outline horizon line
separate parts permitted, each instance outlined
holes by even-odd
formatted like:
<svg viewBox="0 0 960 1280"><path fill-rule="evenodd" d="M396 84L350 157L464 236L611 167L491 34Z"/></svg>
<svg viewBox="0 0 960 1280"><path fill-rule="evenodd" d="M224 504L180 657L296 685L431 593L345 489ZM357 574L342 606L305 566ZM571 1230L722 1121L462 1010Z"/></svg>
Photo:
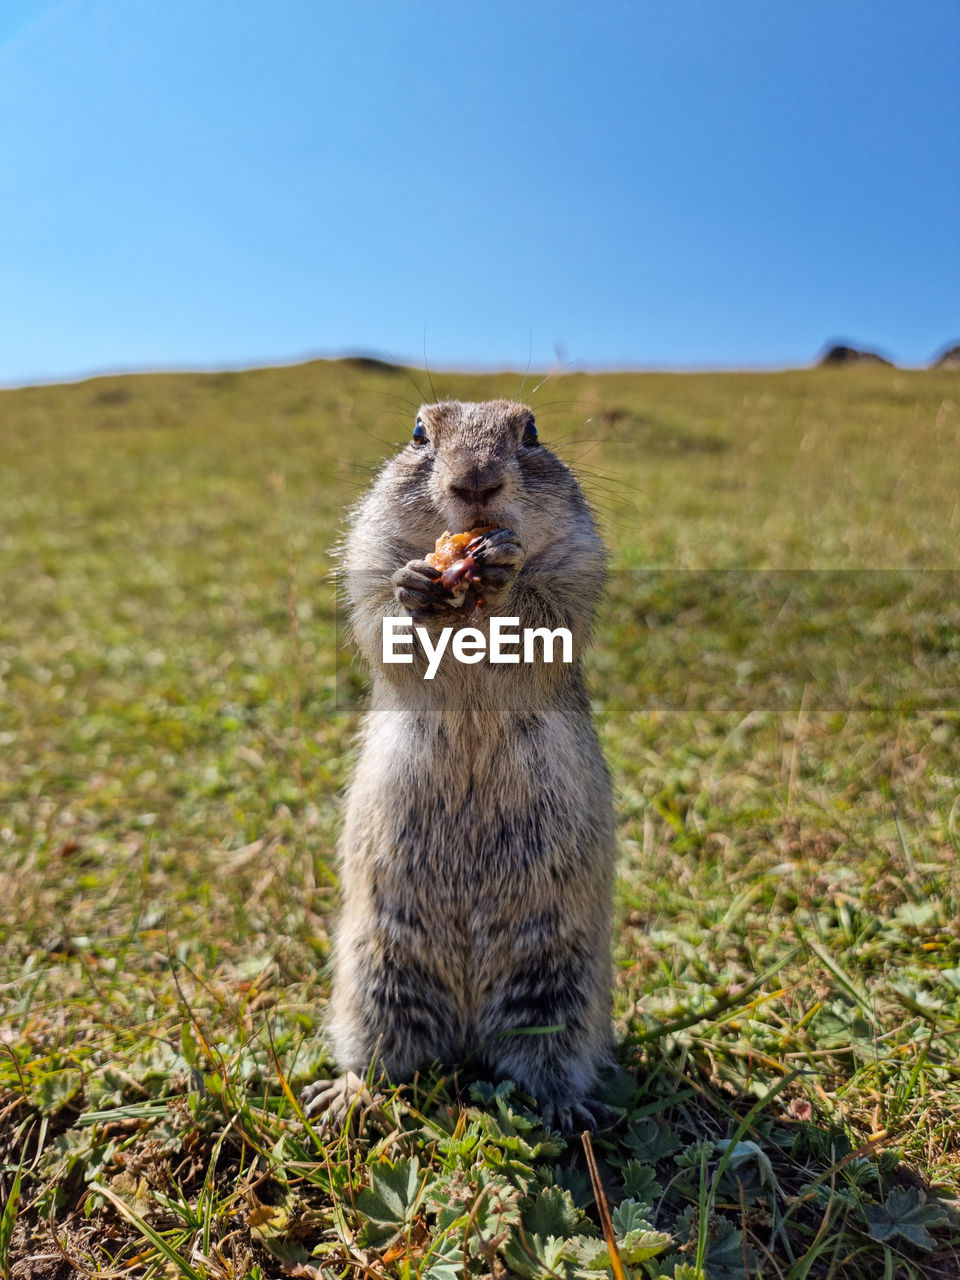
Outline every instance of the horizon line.
<svg viewBox="0 0 960 1280"><path fill-rule="evenodd" d="M319 363L369 362L372 368L407 370L429 374L489 376L520 373L554 376L596 376L626 374L738 374L803 372L825 367L824 356L832 347L849 345L838 341L825 343L819 354L809 363L797 364L775 362L754 364L670 363L607 364L600 362L575 361L538 367L507 364L482 363L458 365L429 365L397 358L388 353L352 349L335 353L305 354L291 358L215 363L103 367L82 372L0 382L0 392L76 385L111 378L247 373L300 368ZM957 345L949 342L926 364L900 364L868 348L850 348L863 353L865 363L872 363L872 357L878 357L883 366L898 372L922 372L937 369L936 361ZM851 360L851 366L861 361Z"/></svg>

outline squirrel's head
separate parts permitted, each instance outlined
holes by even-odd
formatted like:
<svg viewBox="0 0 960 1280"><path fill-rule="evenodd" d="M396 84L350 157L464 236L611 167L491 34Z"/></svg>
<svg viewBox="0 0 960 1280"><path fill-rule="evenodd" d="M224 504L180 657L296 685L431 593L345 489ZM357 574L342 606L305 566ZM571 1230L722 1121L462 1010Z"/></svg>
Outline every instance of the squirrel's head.
<svg viewBox="0 0 960 1280"><path fill-rule="evenodd" d="M536 539L530 517L559 500L565 507L583 497L569 469L539 441L533 411L522 403L500 400L479 403L445 402L420 407L409 444L394 462L404 474L407 512L422 524L437 525L434 538L445 530L460 531L486 525L514 528L528 544Z"/></svg>

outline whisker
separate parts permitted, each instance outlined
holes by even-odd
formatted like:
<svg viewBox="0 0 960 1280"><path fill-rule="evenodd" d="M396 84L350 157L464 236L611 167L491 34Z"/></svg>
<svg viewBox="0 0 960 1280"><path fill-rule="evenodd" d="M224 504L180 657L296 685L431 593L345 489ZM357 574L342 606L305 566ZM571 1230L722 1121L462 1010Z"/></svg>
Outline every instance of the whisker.
<svg viewBox="0 0 960 1280"><path fill-rule="evenodd" d="M626 491L635 493L644 491L641 487L632 482L624 480L606 472L578 466L576 472L578 476L584 477L592 482L598 481L617 486Z"/></svg>
<svg viewBox="0 0 960 1280"><path fill-rule="evenodd" d="M528 361L516 395L516 400L520 400L527 377L529 373L532 361L532 329L529 334L529 340Z"/></svg>
<svg viewBox="0 0 960 1280"><path fill-rule="evenodd" d="M414 412L419 405L426 402L427 398L422 389L413 377L410 370L404 366L404 372L408 380L417 392L418 398L418 404L414 408Z"/></svg>
<svg viewBox="0 0 960 1280"><path fill-rule="evenodd" d="M567 362L552 370L538 383L531 393L531 397L553 377L561 375L572 368L580 362L573 360Z"/></svg>
<svg viewBox="0 0 960 1280"><path fill-rule="evenodd" d="M395 403L398 402L407 408L411 413L415 413L416 411L423 402L422 394L417 401L411 401L401 396L395 391L390 392L364 389L366 394L390 401Z"/></svg>
<svg viewBox="0 0 960 1280"><path fill-rule="evenodd" d="M437 403L437 397L427 357L426 334L426 324L425 322L423 333L423 349L424 365L430 386L433 402Z"/></svg>

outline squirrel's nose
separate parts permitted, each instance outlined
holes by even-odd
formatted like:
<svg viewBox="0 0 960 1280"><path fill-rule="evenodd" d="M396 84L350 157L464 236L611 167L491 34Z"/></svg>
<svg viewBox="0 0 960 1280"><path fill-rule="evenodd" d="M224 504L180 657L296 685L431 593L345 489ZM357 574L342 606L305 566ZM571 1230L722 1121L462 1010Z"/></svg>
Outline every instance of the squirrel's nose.
<svg viewBox="0 0 960 1280"><path fill-rule="evenodd" d="M463 501L475 505L482 505L487 503L495 497L503 488L503 482L498 483L482 488L469 487L450 485L450 492Z"/></svg>

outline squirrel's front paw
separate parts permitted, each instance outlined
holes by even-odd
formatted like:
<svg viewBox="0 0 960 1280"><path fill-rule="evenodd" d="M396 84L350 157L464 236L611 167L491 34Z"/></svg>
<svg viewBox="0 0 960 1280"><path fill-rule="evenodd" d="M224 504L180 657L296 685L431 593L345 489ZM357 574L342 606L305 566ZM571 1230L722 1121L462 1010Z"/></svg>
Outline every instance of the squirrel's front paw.
<svg viewBox="0 0 960 1280"><path fill-rule="evenodd" d="M476 554L481 574L483 592L486 597L506 590L512 583L525 560L525 551L520 537L511 529L504 528L496 530L485 537Z"/></svg>
<svg viewBox="0 0 960 1280"><path fill-rule="evenodd" d="M410 561L394 573L391 580L396 601L407 612L415 618L434 616L451 610L450 594L442 587L440 571L423 559Z"/></svg>

